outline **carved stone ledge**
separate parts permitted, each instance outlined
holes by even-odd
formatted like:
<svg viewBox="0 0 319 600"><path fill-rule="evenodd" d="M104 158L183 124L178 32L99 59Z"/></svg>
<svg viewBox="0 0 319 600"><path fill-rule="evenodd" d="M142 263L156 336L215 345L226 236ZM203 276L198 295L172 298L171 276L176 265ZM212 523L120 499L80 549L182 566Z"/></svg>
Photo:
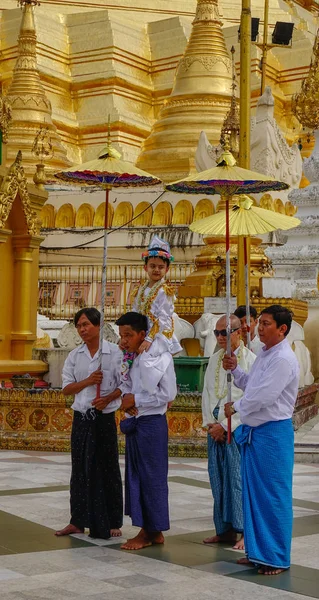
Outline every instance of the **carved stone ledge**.
<svg viewBox="0 0 319 600"><path fill-rule="evenodd" d="M304 188L292 190L288 195L288 200L292 202L293 205L298 206L314 206L318 207L319 195L319 183L314 183Z"/></svg>
<svg viewBox="0 0 319 600"><path fill-rule="evenodd" d="M268 247L265 251L266 256L271 259L271 261L275 263L279 261L285 262L287 259L291 265L302 264L313 264L315 260L319 260L319 247L316 245L308 244L306 245L292 246L272 247Z"/></svg>

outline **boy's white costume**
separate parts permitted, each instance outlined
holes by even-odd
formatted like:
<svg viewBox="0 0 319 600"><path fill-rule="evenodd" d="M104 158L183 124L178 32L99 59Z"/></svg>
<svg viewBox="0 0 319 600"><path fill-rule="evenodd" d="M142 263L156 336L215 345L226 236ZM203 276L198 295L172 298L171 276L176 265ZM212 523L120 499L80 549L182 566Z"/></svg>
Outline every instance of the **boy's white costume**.
<svg viewBox="0 0 319 600"><path fill-rule="evenodd" d="M180 345L174 332L174 323L173 319L175 295L173 286L167 283L163 279L150 287L148 279L142 286L136 287L132 294L133 300L132 310L146 316L148 320L148 328L146 340L152 342L152 344L148 352L149 356L156 356L167 351L172 355L183 350ZM142 254L143 259L152 257L172 260L173 258L170 252L170 247L168 243L156 236L154 236L149 246L147 251Z"/></svg>

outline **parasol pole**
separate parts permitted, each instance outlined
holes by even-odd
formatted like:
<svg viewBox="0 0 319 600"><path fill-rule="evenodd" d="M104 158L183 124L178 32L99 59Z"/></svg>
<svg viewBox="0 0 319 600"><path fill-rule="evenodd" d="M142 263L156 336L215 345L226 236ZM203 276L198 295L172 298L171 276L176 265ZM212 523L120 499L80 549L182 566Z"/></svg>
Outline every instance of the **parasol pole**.
<svg viewBox="0 0 319 600"><path fill-rule="evenodd" d="M226 320L227 342L227 355L231 357L231 324L230 320L231 308L231 288L230 265L230 235L229 212L229 201L231 197L226 196ZM231 370L227 370L227 402L231 402ZM230 444L231 442L231 416L227 418L227 443Z"/></svg>
<svg viewBox="0 0 319 600"><path fill-rule="evenodd" d="M250 322L250 295L249 272L248 248L248 239L245 235L243 239L244 249L244 262L245 284L245 292L246 314L247 340L247 347L250 351L251 347L251 343Z"/></svg>
<svg viewBox="0 0 319 600"><path fill-rule="evenodd" d="M240 123L239 146L239 157L238 164L243 168L250 169L250 151L251 143L250 136L251 104L251 0L241 0L240 44ZM247 274L249 279L250 246L249 237L238 236L238 243L237 282L237 306L242 305L246 303L245 287L246 283L246 272L245 267L246 263L243 259L245 241L246 241L247 261L248 270Z"/></svg>
<svg viewBox="0 0 319 600"><path fill-rule="evenodd" d="M100 328L99 337L98 364L98 370L101 370L102 364L102 354L104 334L105 305L106 295L107 271L107 252L108 230L108 217L109 195L110 191L112 188L111 186L107 186L105 192L105 205L104 228L103 255L101 286ZM96 398L100 398L100 391L101 385L97 383L97 393Z"/></svg>

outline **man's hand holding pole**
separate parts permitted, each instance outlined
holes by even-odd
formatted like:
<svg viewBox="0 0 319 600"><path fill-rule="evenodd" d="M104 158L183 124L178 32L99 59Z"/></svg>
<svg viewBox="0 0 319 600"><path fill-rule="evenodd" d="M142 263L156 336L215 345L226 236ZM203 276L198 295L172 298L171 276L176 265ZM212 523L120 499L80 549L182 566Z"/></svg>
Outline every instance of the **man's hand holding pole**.
<svg viewBox="0 0 319 600"><path fill-rule="evenodd" d="M237 365L237 359L235 354L231 352L231 355L225 354L223 360L223 368L227 371L232 371L236 369ZM230 422L231 418L235 411L233 407L233 402L227 402L224 407L224 411L225 415L228 420L228 424Z"/></svg>

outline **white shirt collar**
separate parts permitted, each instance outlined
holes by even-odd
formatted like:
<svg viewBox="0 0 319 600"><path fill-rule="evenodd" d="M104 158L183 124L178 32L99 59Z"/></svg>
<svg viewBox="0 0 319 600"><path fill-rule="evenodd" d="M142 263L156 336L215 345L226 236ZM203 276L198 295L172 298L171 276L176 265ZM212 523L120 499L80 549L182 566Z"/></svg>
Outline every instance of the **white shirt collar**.
<svg viewBox="0 0 319 600"><path fill-rule="evenodd" d="M108 341L104 340L103 341L102 354L109 354L111 353L110 348ZM86 353L91 356L91 355L86 344L84 343L78 347L78 352ZM93 358L95 357L90 357Z"/></svg>
<svg viewBox="0 0 319 600"><path fill-rule="evenodd" d="M289 343L286 337L282 341L268 349L266 349L265 345L263 348L262 346L262 351L264 354L265 355L277 350L279 350L283 347L281 346L287 342L289 345Z"/></svg>

